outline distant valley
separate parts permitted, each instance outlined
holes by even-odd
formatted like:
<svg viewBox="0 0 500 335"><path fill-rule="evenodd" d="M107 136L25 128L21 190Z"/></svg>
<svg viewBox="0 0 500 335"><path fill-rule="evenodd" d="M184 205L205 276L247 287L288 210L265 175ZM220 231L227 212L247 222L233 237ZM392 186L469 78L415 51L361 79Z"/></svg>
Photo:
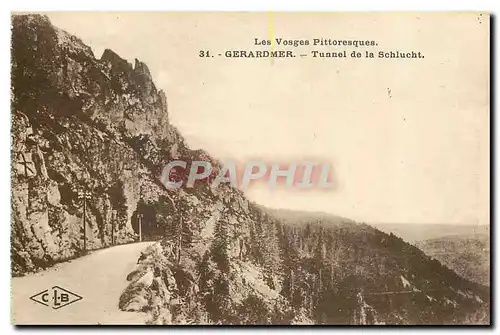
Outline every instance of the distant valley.
<svg viewBox="0 0 500 335"><path fill-rule="evenodd" d="M433 224L417 225L419 224L374 224L373 226L387 233L392 233L400 237L404 240L416 246L429 256L436 259L446 266L454 271L461 276L469 280L488 286L490 285L490 243L489 226L465 225Z"/></svg>

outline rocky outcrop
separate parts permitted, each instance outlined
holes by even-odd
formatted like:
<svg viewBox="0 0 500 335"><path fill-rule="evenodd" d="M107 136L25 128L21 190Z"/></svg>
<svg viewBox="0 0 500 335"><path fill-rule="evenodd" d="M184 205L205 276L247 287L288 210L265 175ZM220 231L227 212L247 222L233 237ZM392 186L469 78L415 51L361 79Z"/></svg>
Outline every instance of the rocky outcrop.
<svg viewBox="0 0 500 335"><path fill-rule="evenodd" d="M91 50L78 39L53 26L46 17L37 15L13 16L12 57L12 244L13 275L19 275L83 253L83 203L78 197L79 192L86 191L91 195L86 204L86 222L87 250L105 247L113 244L130 242L136 237L131 223L138 202L154 193L153 198L161 192L154 174L168 158L168 148L175 142L183 148L182 141L174 128L169 126L165 95L156 89L146 66L140 61L133 67L110 50L106 50L100 60L96 59Z"/></svg>
<svg viewBox="0 0 500 335"><path fill-rule="evenodd" d="M139 211L143 216L143 230L157 238L165 237L165 241L181 241L180 246L162 254L154 268L148 268L138 280L134 289L143 293L152 287L161 287L168 282L159 283L158 272L169 271L161 265L175 264L171 271L177 273L180 261L188 264L186 272L196 278L197 267L204 257L211 264L213 253L220 252L219 262L227 262L229 267L218 273L227 277L229 269L242 268L253 276L263 292L268 292L262 281L271 273L260 264L245 264L252 261L251 246L258 237L252 235L256 225L248 202L241 192L226 185L221 185L215 190L202 183L191 189L166 190L158 179L164 164L170 159L207 160L217 167L217 162L202 150L190 151L175 128L169 124L165 94L155 88L148 67L137 59L134 67L111 50L105 50L100 60L94 57L91 50L77 38L52 26L46 17L37 15L13 17L12 68L12 163L12 261L14 274L19 275L83 253L83 206L78 197L78 191L89 191L86 219L87 250L110 246L114 235L114 244L130 242L137 237ZM124 299L119 305L126 310L139 310L145 308L145 302L163 297L167 293L159 291L147 298ZM247 294L231 285L235 298L244 300Z"/></svg>

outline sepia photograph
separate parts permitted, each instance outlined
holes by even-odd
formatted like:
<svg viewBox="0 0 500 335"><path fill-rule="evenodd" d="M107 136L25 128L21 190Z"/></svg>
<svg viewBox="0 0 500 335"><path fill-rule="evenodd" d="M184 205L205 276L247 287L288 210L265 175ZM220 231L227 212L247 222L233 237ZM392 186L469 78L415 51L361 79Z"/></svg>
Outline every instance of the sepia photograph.
<svg viewBox="0 0 500 335"><path fill-rule="evenodd" d="M11 324L16 325L67 325L320 326L414 326L491 326L490 171L490 13L484 12L13 12L10 16L10 224Z"/></svg>

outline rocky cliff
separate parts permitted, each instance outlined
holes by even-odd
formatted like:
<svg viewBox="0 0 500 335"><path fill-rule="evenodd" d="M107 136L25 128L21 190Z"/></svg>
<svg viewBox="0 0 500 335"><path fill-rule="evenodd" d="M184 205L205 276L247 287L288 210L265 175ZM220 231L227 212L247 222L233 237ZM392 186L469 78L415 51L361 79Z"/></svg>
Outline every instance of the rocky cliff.
<svg viewBox="0 0 500 335"><path fill-rule="evenodd" d="M89 250L132 241L137 238L139 218L145 236L162 240L142 254L135 271L128 276L130 282L118 303L122 310L149 312L151 323L281 324L300 323L460 323L488 308L488 293L483 287L468 282L393 236L348 220L339 222L311 219L297 227L249 202L241 191L223 184L214 189L203 183L197 183L194 188L165 189L159 179L164 165L172 159L207 160L217 167L217 161L201 150L190 150L176 129L169 123L166 96L156 88L146 65L137 60L133 66L109 49L99 59L77 38L53 26L45 16L22 15L12 17L12 267L15 276L82 254L84 229ZM85 229L83 227L83 204L78 192L87 192ZM425 318L417 312L426 309Z"/></svg>
<svg viewBox="0 0 500 335"><path fill-rule="evenodd" d="M34 270L60 260L77 256L83 249L83 204L77 193L87 191L90 198L86 204L86 223L87 249L94 249L110 245L112 234L116 243L124 243L133 240L131 217L141 196L141 189L148 187L148 181L139 174L146 169L144 159L132 145L144 138L151 141L175 140L175 130L168 126L165 96L156 90L144 65L137 61L135 69L108 49L100 60L95 59L91 50L78 39L52 26L45 16L15 16L13 20L12 51L12 149L11 153L12 171L12 247L13 271L15 275ZM150 122L136 122L148 118Z"/></svg>

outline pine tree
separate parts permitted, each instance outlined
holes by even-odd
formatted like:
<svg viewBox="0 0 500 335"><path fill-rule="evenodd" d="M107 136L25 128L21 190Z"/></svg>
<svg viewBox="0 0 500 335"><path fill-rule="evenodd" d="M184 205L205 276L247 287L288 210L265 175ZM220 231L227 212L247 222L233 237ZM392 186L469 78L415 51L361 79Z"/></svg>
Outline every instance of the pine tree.
<svg viewBox="0 0 500 335"><path fill-rule="evenodd" d="M216 222L214 230L214 240L212 244L212 258L217 265L220 270L224 273L229 273L229 261L228 254L229 244L229 240L227 228L228 224L226 221L221 219Z"/></svg>

